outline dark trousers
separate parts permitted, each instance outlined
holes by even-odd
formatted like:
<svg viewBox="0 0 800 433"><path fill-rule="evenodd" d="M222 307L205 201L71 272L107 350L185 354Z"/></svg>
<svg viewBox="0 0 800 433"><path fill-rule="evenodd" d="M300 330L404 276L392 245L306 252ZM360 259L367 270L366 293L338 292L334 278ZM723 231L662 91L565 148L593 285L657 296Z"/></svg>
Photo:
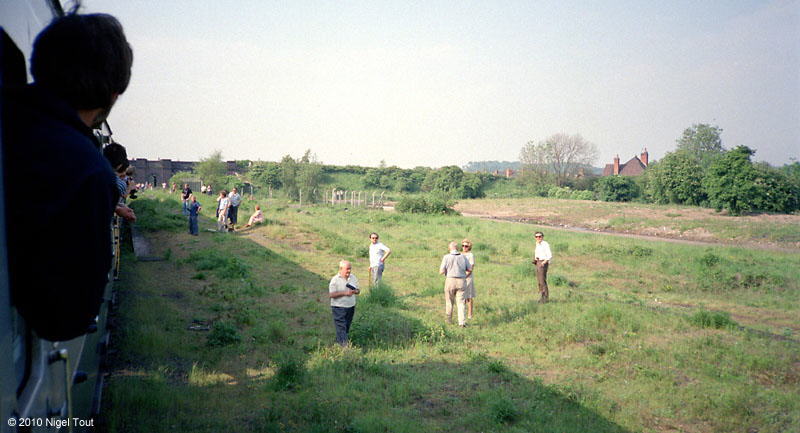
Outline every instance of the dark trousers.
<svg viewBox="0 0 800 433"><path fill-rule="evenodd" d="M228 217L230 220L232 225L233 223L234 225L238 223L238 210L239 206L230 206L229 211Z"/></svg>
<svg viewBox="0 0 800 433"><path fill-rule="evenodd" d="M194 216L190 215L189 218L189 233L193 235L198 235L199 231L198 224L198 216Z"/></svg>
<svg viewBox="0 0 800 433"><path fill-rule="evenodd" d="M549 263L542 260L538 260L535 262L537 270L537 277L539 293L541 294L541 299L545 301L549 299L549 291L546 279Z"/></svg>
<svg viewBox="0 0 800 433"><path fill-rule="evenodd" d="M336 333L336 342L342 346L346 345L349 341L348 335L354 315L355 307L339 307L331 306Z"/></svg>

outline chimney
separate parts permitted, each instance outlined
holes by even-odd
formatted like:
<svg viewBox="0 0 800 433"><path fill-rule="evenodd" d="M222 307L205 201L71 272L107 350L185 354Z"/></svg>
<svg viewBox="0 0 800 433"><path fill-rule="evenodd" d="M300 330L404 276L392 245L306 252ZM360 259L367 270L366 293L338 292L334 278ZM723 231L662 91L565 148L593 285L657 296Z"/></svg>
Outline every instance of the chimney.
<svg viewBox="0 0 800 433"><path fill-rule="evenodd" d="M646 166L648 166L649 163L648 160L649 155L646 148L645 147L643 151L641 154L640 161Z"/></svg>
<svg viewBox="0 0 800 433"><path fill-rule="evenodd" d="M616 155L613 160L614 165L613 170L613 174L615 175L619 175L620 168L619 165L619 157L620 156Z"/></svg>

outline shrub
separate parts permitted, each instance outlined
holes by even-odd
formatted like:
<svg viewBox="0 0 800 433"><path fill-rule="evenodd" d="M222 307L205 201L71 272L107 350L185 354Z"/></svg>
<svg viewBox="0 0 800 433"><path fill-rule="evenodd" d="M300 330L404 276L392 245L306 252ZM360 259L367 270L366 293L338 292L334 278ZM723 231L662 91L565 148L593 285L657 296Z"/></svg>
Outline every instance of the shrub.
<svg viewBox="0 0 800 433"><path fill-rule="evenodd" d="M449 215L458 213L453 209L454 202L450 197L443 194L427 194L429 195L411 196L405 196L397 203L396 208L399 212L410 213L445 214Z"/></svg>
<svg viewBox="0 0 800 433"><path fill-rule="evenodd" d="M302 362L294 358L289 357L278 362L278 367L272 383L274 388L277 390L287 390L296 388L301 382L305 373L305 368Z"/></svg>
<svg viewBox="0 0 800 433"><path fill-rule="evenodd" d="M689 319L690 322L695 325L702 328L712 328L716 329L729 328L734 328L738 326L736 322L730 318L730 313L718 311L712 312L704 310L700 310L693 314Z"/></svg>
<svg viewBox="0 0 800 433"><path fill-rule="evenodd" d="M398 300L393 290L388 285L381 283L370 289L368 294L363 299L364 304L376 304L385 307L397 306Z"/></svg>
<svg viewBox="0 0 800 433"><path fill-rule="evenodd" d="M496 422L502 424L510 424L517 420L520 414L514 403L509 399L504 396L498 396L491 404L489 408L489 416Z"/></svg>
<svg viewBox="0 0 800 433"><path fill-rule="evenodd" d="M209 346L216 347L220 347L241 342L241 337L236 327L232 324L224 322L216 322L208 336L207 343Z"/></svg>
<svg viewBox="0 0 800 433"><path fill-rule="evenodd" d="M595 188L599 199L605 201L614 201L625 202L630 201L638 197L639 193L637 185L632 178L628 177L615 175L603 177L595 183Z"/></svg>
<svg viewBox="0 0 800 433"><path fill-rule="evenodd" d="M216 275L221 278L230 279L247 278L250 274L250 266L245 263L237 257L231 255L222 253L214 249L206 249L197 251L191 253L188 258L183 261L194 264L197 271L214 270Z"/></svg>

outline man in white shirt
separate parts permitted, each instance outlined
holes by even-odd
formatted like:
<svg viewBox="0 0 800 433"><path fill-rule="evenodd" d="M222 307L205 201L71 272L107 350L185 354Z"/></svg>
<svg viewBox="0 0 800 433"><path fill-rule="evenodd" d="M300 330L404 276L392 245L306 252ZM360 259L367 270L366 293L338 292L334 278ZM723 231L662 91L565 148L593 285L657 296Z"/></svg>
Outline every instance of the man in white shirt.
<svg viewBox="0 0 800 433"><path fill-rule="evenodd" d="M541 296L539 302L540 303L544 303L548 302L549 295L549 291L546 279L549 263L552 258L552 253L548 242L544 241L542 232L537 232L533 235L535 236L536 244L533 263L536 265L537 271L538 288Z"/></svg>
<svg viewBox="0 0 800 433"><path fill-rule="evenodd" d="M458 321L459 326L464 327L466 326L464 315L465 306L464 297L464 290L466 277L470 275L472 270L472 266L467 258L458 251L457 242L449 242L449 253L444 255L439 269L439 273L446 276L444 288L445 296L445 311L447 323L450 323L452 319L452 310L453 302L455 302L457 307Z"/></svg>
<svg viewBox="0 0 800 433"><path fill-rule="evenodd" d="M378 234L373 232L370 235L371 244L369 250L370 268L369 266L370 279L372 286L377 285L382 280L382 276L384 269L384 263L386 259L391 254L391 250L381 242L380 243Z"/></svg>
<svg viewBox="0 0 800 433"><path fill-rule="evenodd" d="M356 297L360 292L357 279L351 272L352 267L350 261L342 260L339 264L339 271L331 280L329 284L329 294L332 312L336 333L336 340L343 348L349 344L349 339L348 335L354 314L356 302Z"/></svg>
<svg viewBox="0 0 800 433"><path fill-rule="evenodd" d="M242 200L241 196L238 192L237 188L233 187L228 197L230 205L229 210L228 218L230 219L230 231L235 231L235 226L238 222L238 210Z"/></svg>

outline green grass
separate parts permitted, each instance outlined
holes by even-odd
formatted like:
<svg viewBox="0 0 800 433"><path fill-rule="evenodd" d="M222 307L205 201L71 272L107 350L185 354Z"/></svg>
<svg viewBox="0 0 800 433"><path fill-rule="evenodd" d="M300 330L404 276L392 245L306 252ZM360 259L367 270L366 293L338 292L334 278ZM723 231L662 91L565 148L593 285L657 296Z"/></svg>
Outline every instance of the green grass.
<svg viewBox="0 0 800 433"><path fill-rule="evenodd" d="M800 430L800 322L800 258L799 254L730 247L703 247L555 231L547 231L555 256L550 269L551 303L536 304L531 233L541 227L477 220L454 216L404 215L386 212L308 207L302 211L265 201L270 224L239 234L202 233L199 238L168 230L153 232L154 244L173 253L170 262L126 262L120 288L111 376L100 422L107 431L379 432L459 431L536 432L743 431L778 432ZM472 239L476 256L476 315L466 330L443 323L443 278L436 272L449 240ZM335 345L326 286L340 259L350 259L362 285L351 334L354 347L344 350ZM366 288L368 259L362 254L372 230L392 249L382 286ZM213 227L213 212L205 208L201 227ZM188 330L192 323L208 323L209 331ZM171 422L154 423L152 413Z"/></svg>

